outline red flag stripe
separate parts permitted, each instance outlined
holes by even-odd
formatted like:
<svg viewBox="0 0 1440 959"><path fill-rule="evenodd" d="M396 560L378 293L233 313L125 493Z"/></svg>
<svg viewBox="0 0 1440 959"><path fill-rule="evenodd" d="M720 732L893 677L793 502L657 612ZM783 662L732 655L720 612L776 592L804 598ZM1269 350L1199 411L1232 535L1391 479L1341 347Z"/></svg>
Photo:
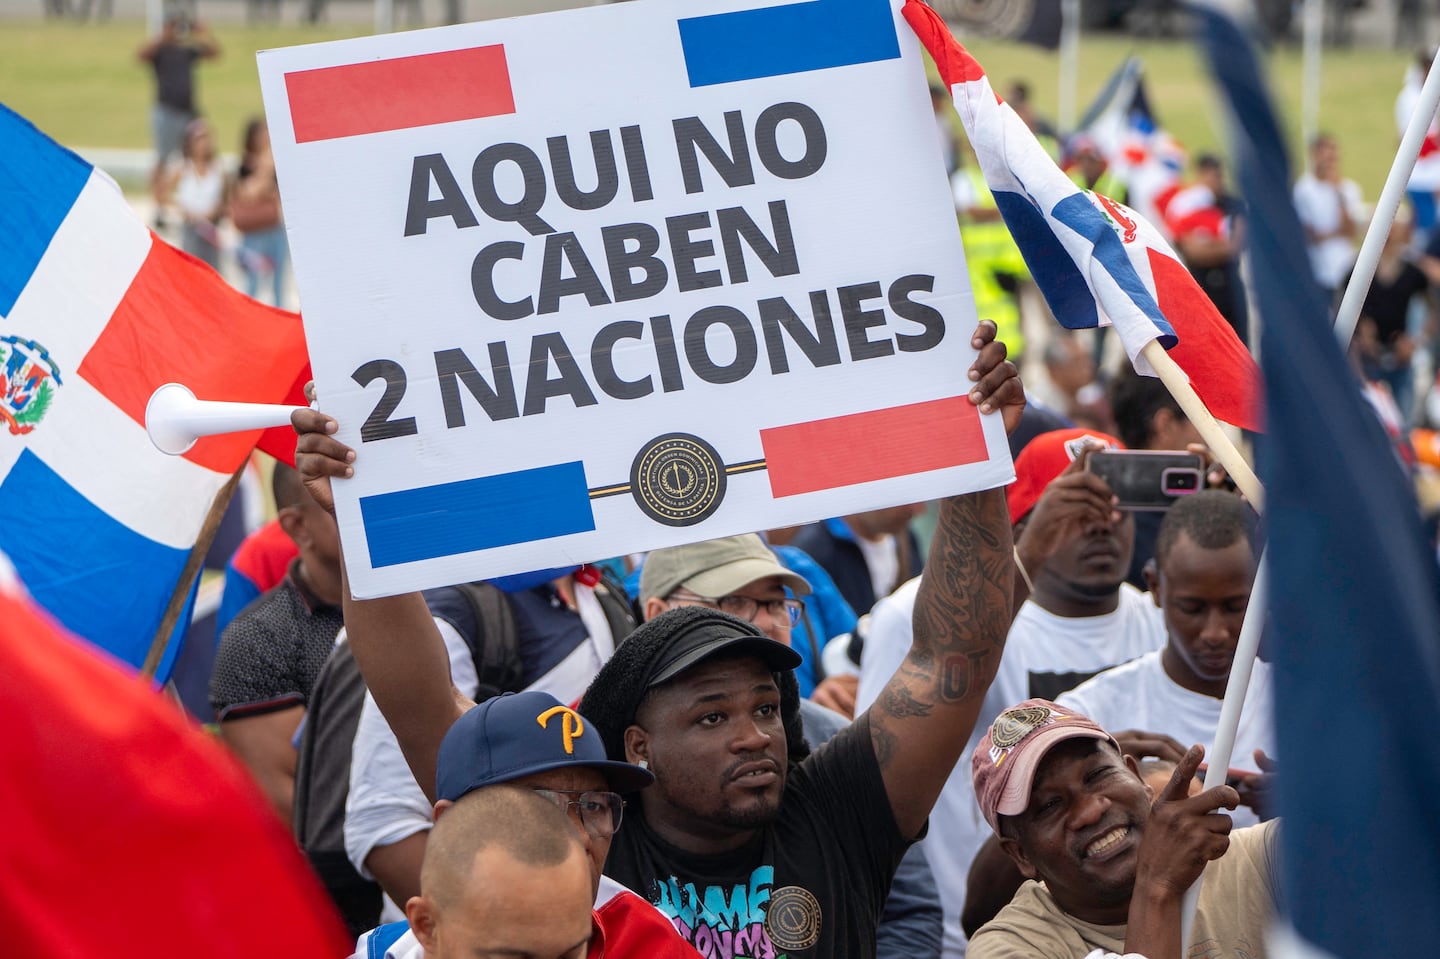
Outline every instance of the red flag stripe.
<svg viewBox="0 0 1440 959"><path fill-rule="evenodd" d="M285 75L295 140L298 144L515 113L515 106L503 44L294 72Z"/></svg>
<svg viewBox="0 0 1440 959"><path fill-rule="evenodd" d="M978 409L964 396L930 401L762 430L761 436L773 497L790 496L974 463L988 458Z"/></svg>
<svg viewBox="0 0 1440 959"><path fill-rule="evenodd" d="M141 268L108 323L79 365L78 374L142 427L146 406L153 390L171 381L185 384L201 399L243 402L276 402L294 383L307 354L299 315L258 303L232 288L207 265L153 237L151 248ZM187 460L221 473L231 473L248 457L260 431L204 437L184 456Z"/></svg>
<svg viewBox="0 0 1440 959"><path fill-rule="evenodd" d="M1188 375L1196 393L1215 417L1234 426L1257 432L1263 431L1263 389L1260 371L1252 356L1208 298L1202 295L1180 296L1175 293L1193 287L1194 282L1185 267L1175 260L1150 250L1149 257L1159 307L1180 335L1178 343L1169 351L1170 356Z"/></svg>

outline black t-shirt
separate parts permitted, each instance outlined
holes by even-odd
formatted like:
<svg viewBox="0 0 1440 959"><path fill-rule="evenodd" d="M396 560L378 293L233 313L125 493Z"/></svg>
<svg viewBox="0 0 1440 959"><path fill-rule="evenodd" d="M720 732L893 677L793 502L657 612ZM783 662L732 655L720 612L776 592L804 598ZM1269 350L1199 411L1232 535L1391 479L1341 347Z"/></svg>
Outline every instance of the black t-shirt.
<svg viewBox="0 0 1440 959"><path fill-rule="evenodd" d="M695 856L666 843L647 828L639 809L626 819L610 850L605 873L656 904L704 959L868 959L875 956L875 929L897 866L909 843L896 826L872 746L867 715L861 717L789 772L778 819L741 850L721 856Z"/></svg>
<svg viewBox="0 0 1440 959"><path fill-rule="evenodd" d="M155 50L152 61L157 83L156 102L183 112L195 112L193 72L194 63L200 58L200 51L192 46L175 43L161 45Z"/></svg>
<svg viewBox="0 0 1440 959"><path fill-rule="evenodd" d="M341 607L325 604L301 585L297 577L298 559L292 561L286 578L278 585L253 601L227 626L219 642L209 686L210 703L219 719L241 718L307 704L322 667L334 647L343 619Z"/></svg>

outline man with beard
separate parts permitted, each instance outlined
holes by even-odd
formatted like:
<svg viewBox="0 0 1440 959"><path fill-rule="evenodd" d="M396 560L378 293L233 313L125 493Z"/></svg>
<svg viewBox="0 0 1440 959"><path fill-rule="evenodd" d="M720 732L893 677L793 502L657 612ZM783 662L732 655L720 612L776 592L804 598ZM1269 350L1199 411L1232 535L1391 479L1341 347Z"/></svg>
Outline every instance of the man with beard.
<svg viewBox="0 0 1440 959"><path fill-rule="evenodd" d="M620 644L579 705L600 733L610 758L649 766L657 783L634 795L638 813L610 851L606 873L663 905L665 888L677 891L671 915L678 929L705 908L724 920L691 940L705 956L870 959L875 956L875 925L900 856L923 829L940 788L963 751L1000 657L1012 608L1012 544L1003 491L992 489L943 500L925 583L916 599L913 647L873 708L806 759L792 762L791 744L800 745L797 655L744 620L700 605L672 609L652 619ZM450 684L444 647L418 593L360 602L345 590L345 619L355 658L421 785L433 782L438 743L459 715L472 706ZM1015 429L1024 407L1023 386L987 320L970 341L979 354L969 373L968 398L983 414L1001 414L1007 429ZM297 463L316 499L333 508L329 478L353 475L355 452L334 439L335 420L306 408L291 415L298 433Z"/></svg>
<svg viewBox="0 0 1440 959"><path fill-rule="evenodd" d="M1146 596L1124 581L1133 545L1134 519L1112 508L1113 493L1102 479L1084 469L1089 450L1124 447L1115 437L1096 431L1071 429L1038 434L1015 459L1017 479L1006 492L1014 532L1014 600L1017 610L995 680L986 694L969 748L973 749L987 725L1009 704L1032 697L1053 698L1099 672L1163 647L1166 636L1162 616ZM987 893L984 901L966 895L971 866L990 832L977 809L967 770L955 768L932 814L926 849L946 914L945 959L958 959L966 954L962 917L976 911L987 917L1007 901L1018 880L1005 857L991 857L994 874L969 887ZM919 582L911 581L875 607L867 635L857 707L863 708L877 698L880 679L893 671L910 643L911 619ZM1171 738L1127 730L1115 736L1129 753L1178 760L1184 749Z"/></svg>
<svg viewBox="0 0 1440 959"><path fill-rule="evenodd" d="M1232 832L1232 819L1219 810L1235 808L1240 797L1227 785L1188 795L1204 749L1194 745L1180 760L1168 784L1157 794L1140 778L1134 757L1123 755L1116 740L1088 718L1042 699L1031 699L1001 713L972 755L973 786L982 812L1004 851L1027 879L1012 902L970 939L970 959L1069 959L1092 952L1136 954L1153 959L1179 959L1183 955L1260 955L1275 911L1279 838L1273 822ZM1212 860L1203 885L1188 951L1180 940L1183 894Z"/></svg>

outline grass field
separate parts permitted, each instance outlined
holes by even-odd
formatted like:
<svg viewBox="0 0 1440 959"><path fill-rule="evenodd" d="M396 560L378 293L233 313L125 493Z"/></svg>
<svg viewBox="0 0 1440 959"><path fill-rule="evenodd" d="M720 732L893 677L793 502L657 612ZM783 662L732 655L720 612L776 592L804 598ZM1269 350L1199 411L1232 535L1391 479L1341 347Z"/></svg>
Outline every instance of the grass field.
<svg viewBox="0 0 1440 959"><path fill-rule="evenodd" d="M96 24L8 21L0 25L0 99L63 143L81 147L149 147L150 73L133 55L146 36L140 21ZM1405 55L1383 50L1327 51L1320 124L1340 137L1347 173L1359 182L1370 202L1377 198L1397 142L1391 110L1408 62ZM1187 43L1133 40L1117 35L1092 35L1082 41L1082 79L1077 99L1082 107L1097 93L1109 73L1132 52L1145 59L1152 102L1163 123L1193 152L1219 147L1224 133L1212 87L1194 48ZM249 27L226 25L216 33L224 51L221 59L200 66L200 101L215 124L220 149L235 152L244 119L262 111L254 58L256 50L333 39L364 32L364 27L305 26ZM975 41L969 46L1000 88L1016 77L1030 80L1041 113L1053 116L1057 97L1058 58L1042 50L996 42ZM1298 49L1280 49L1271 58L1272 91L1281 102L1293 146L1298 146L1301 65Z"/></svg>

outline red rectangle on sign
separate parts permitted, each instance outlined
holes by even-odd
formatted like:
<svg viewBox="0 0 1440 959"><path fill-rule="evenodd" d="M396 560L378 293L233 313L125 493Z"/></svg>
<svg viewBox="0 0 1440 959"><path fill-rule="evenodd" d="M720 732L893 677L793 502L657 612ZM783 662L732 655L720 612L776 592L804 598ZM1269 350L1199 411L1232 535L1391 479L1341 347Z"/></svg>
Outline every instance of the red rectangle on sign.
<svg viewBox="0 0 1440 959"><path fill-rule="evenodd" d="M978 462L988 457L978 411L966 395L763 430L760 436L774 497L790 496Z"/></svg>
<svg viewBox="0 0 1440 959"><path fill-rule="evenodd" d="M514 113L515 107L503 44L287 73L285 78L295 139L297 144Z"/></svg>

